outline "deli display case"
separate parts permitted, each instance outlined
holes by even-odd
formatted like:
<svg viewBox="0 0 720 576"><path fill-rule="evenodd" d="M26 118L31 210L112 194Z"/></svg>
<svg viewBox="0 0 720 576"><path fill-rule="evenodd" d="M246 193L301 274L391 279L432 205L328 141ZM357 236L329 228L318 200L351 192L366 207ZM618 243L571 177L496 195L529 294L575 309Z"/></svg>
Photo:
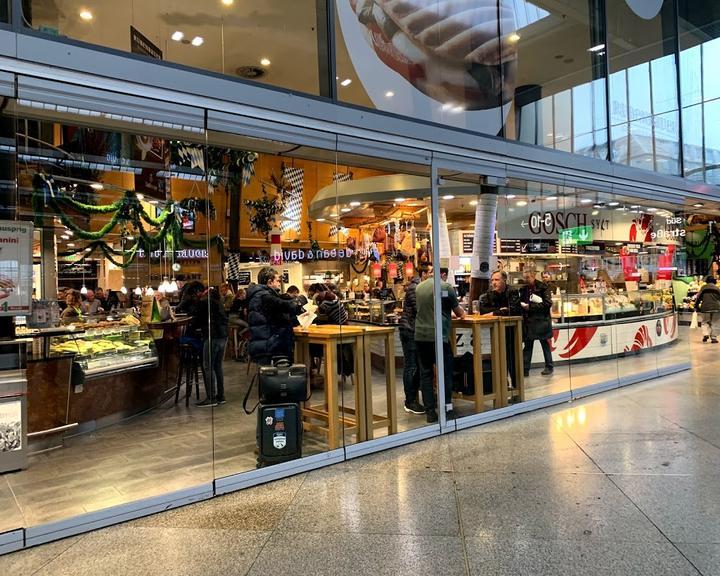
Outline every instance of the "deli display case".
<svg viewBox="0 0 720 576"><path fill-rule="evenodd" d="M358 322L379 325L398 325L402 311L403 302L399 300L372 300L345 300L344 304L347 310L349 320L353 322Z"/></svg>
<svg viewBox="0 0 720 576"><path fill-rule="evenodd" d="M611 293L561 294L552 296L553 304L551 314L555 323L564 323L613 320L617 319L651 315L673 310L672 292L668 290L636 290Z"/></svg>
<svg viewBox="0 0 720 576"><path fill-rule="evenodd" d="M83 332L66 334L50 337L49 350L50 357L68 354L73 354L73 378L81 376L85 379L98 378L120 372L124 373L134 370L156 367L159 361L152 335L147 329L138 325L135 326L120 322L96 327L87 326Z"/></svg>

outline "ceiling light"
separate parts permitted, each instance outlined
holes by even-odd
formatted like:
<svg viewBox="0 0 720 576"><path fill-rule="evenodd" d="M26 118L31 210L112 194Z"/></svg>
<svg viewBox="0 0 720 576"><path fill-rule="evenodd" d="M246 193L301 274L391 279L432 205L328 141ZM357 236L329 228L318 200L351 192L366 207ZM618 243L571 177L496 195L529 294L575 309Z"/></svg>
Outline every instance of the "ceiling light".
<svg viewBox="0 0 720 576"><path fill-rule="evenodd" d="M617 201L611 201L607 203L609 204L608 205L612 207L618 206L620 203Z"/></svg>
<svg viewBox="0 0 720 576"><path fill-rule="evenodd" d="M399 203L401 203L405 201L407 199L403 197L399 197L394 199L394 202Z"/></svg>
<svg viewBox="0 0 720 576"><path fill-rule="evenodd" d="M68 243L67 246L73 248L71 247L75 247L75 243Z"/></svg>
<svg viewBox="0 0 720 576"><path fill-rule="evenodd" d="M583 204L588 204L593 202L593 200L588 198L584 198L579 201Z"/></svg>
<svg viewBox="0 0 720 576"><path fill-rule="evenodd" d="M80 18L85 21L90 21L94 18L92 12L86 9L82 9L79 14Z"/></svg>
<svg viewBox="0 0 720 576"><path fill-rule="evenodd" d="M455 196L453 195L444 195L442 198L445 200L451 200L455 198Z"/></svg>
<svg viewBox="0 0 720 576"><path fill-rule="evenodd" d="M99 183L94 183L90 185L91 188L97 191L101 190L104 188L103 184Z"/></svg>
<svg viewBox="0 0 720 576"><path fill-rule="evenodd" d="M325 218L317 218L316 221L319 222L324 222L325 220Z"/></svg>
<svg viewBox="0 0 720 576"><path fill-rule="evenodd" d="M137 193L136 196L139 202L144 200L144 195L140 193Z"/></svg>
<svg viewBox="0 0 720 576"><path fill-rule="evenodd" d="M653 207L647 209L648 212L657 212L658 209Z"/></svg>
<svg viewBox="0 0 720 576"><path fill-rule="evenodd" d="M448 221L447 223L446 221L446 225L449 226L453 224L453 223Z"/></svg>
<svg viewBox="0 0 720 576"><path fill-rule="evenodd" d="M68 234L66 235L71 236L74 234L73 232L69 230L65 230L64 234Z"/></svg>
<svg viewBox="0 0 720 576"><path fill-rule="evenodd" d="M362 204L358 201L353 201L348 204L352 207L357 207L361 205Z"/></svg>
<svg viewBox="0 0 720 576"><path fill-rule="evenodd" d="M477 200L473 200L469 202L470 206L477 206L478 202Z"/></svg>
<svg viewBox="0 0 720 576"><path fill-rule="evenodd" d="M387 91L385 94L385 95L387 98L391 98L395 95L393 91Z"/></svg>
<svg viewBox="0 0 720 576"><path fill-rule="evenodd" d="M550 201L557 200L557 196L550 196L545 199L548 201Z"/></svg>
<svg viewBox="0 0 720 576"><path fill-rule="evenodd" d="M594 52L592 53L600 52L605 49L605 44L599 44L592 47L587 50L589 52Z"/></svg>
<svg viewBox="0 0 720 576"><path fill-rule="evenodd" d="M633 209L638 209L642 206L638 205L631 205L630 208Z"/></svg>
<svg viewBox="0 0 720 576"><path fill-rule="evenodd" d="M693 204L693 207L698 208L700 208L704 206L704 204L702 203L697 203Z"/></svg>
<svg viewBox="0 0 720 576"><path fill-rule="evenodd" d="M600 209L604 207L604 204L599 202L597 203L595 203L593 207L597 209Z"/></svg>
<svg viewBox="0 0 720 576"><path fill-rule="evenodd" d="M454 105L455 104L450 103L446 103L442 105L441 109L444 111L450 110Z"/></svg>
<svg viewBox="0 0 720 576"><path fill-rule="evenodd" d="M516 32L512 32L507 38L507 40L511 43L516 43L521 39L520 35Z"/></svg>
<svg viewBox="0 0 720 576"><path fill-rule="evenodd" d="M177 42L181 41L184 37L184 33L181 31L175 31L171 36L172 40Z"/></svg>
<svg viewBox="0 0 720 576"><path fill-rule="evenodd" d="M192 45L198 47L204 44L204 38L197 36L193 38L191 42Z"/></svg>
<svg viewBox="0 0 720 576"><path fill-rule="evenodd" d="M69 240L70 238L71 237L66 234L62 234L60 237L65 240Z"/></svg>
<svg viewBox="0 0 720 576"><path fill-rule="evenodd" d="M260 64L263 66L268 66L272 63L271 62L268 58L263 58L260 60Z"/></svg>
<svg viewBox="0 0 720 576"><path fill-rule="evenodd" d="M340 82L341 86L345 87L349 86L352 82L352 80L348 78L347 78Z"/></svg>
<svg viewBox="0 0 720 576"><path fill-rule="evenodd" d="M516 205L520 207L527 206L527 202L528 201L520 200L516 202Z"/></svg>
<svg viewBox="0 0 720 576"><path fill-rule="evenodd" d="M514 194L510 194L505 197L508 199L512 199L516 198L516 195Z"/></svg>
<svg viewBox="0 0 720 576"><path fill-rule="evenodd" d="M464 106L454 106L451 111L454 113L458 113L463 111L465 110Z"/></svg>
<svg viewBox="0 0 720 576"><path fill-rule="evenodd" d="M344 207L339 210L343 213L346 213L351 211L351 208L345 207Z"/></svg>
<svg viewBox="0 0 720 576"><path fill-rule="evenodd" d="M234 2L234 0L221 0L223 5L227 6L231 6Z"/></svg>
<svg viewBox="0 0 720 576"><path fill-rule="evenodd" d="M626 209L625 207L621 206L616 208L616 211L625 211Z"/></svg>
<svg viewBox="0 0 720 576"><path fill-rule="evenodd" d="M599 210L596 209L591 212L591 215L595 216L599 214Z"/></svg>

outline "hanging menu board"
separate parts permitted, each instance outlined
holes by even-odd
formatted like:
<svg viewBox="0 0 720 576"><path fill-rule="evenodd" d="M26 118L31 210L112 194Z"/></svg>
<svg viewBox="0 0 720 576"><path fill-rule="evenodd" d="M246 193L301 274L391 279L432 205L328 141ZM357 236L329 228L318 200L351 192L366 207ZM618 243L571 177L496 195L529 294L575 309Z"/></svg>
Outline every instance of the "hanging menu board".
<svg viewBox="0 0 720 576"><path fill-rule="evenodd" d="M33 273L32 247L33 243L33 223L10 221L0 221L0 316L11 316L30 315L32 303Z"/></svg>
<svg viewBox="0 0 720 576"><path fill-rule="evenodd" d="M462 232L462 246L463 254L472 254L474 245L474 232Z"/></svg>

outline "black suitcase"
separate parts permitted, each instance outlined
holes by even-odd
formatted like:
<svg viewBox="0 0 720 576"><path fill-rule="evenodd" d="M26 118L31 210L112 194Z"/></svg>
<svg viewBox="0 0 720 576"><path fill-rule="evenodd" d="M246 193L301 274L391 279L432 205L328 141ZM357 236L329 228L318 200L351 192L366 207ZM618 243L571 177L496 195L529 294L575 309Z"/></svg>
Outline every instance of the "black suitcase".
<svg viewBox="0 0 720 576"><path fill-rule="evenodd" d="M294 403L274 404L261 404L258 409L257 434L258 457L257 462L258 468L295 459L302 458L302 426L299 404Z"/></svg>

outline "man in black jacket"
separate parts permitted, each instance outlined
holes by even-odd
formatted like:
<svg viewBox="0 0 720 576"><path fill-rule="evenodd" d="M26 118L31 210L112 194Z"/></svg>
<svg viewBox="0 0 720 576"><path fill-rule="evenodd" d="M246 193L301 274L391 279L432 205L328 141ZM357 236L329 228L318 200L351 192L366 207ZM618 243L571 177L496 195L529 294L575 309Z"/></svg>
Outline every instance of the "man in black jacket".
<svg viewBox="0 0 720 576"><path fill-rule="evenodd" d="M258 284L249 287L247 291L248 299L248 321L250 328L250 336L249 353L251 361L261 364L270 364L274 356L284 356L292 361L293 357L294 337L293 328L295 317L302 312L302 308L291 296L280 294L281 282L279 273L271 267L263 267L258 274Z"/></svg>
<svg viewBox="0 0 720 576"><path fill-rule="evenodd" d="M491 313L496 316L518 316L523 314L520 305L520 296L517 290L510 288L507 283L507 275L505 271L498 270L493 273L490 280L491 288L479 298L478 307L481 314ZM506 354L509 374L512 384L511 388L516 387L517 382L515 372L515 327L506 326Z"/></svg>
<svg viewBox="0 0 720 576"><path fill-rule="evenodd" d="M415 289L420 282L428 277L428 268L424 267L419 270L420 275L413 278L408 285L405 292L403 304L403 310L399 324L399 331L404 357L403 381L405 397L404 408L405 412L421 415L425 413L425 407L419 402L418 397L420 386L420 375L418 366L415 339L415 321L417 310Z"/></svg>
<svg viewBox="0 0 720 576"><path fill-rule="evenodd" d="M534 344L534 340L539 340L542 348L545 366L541 374L545 376L553 375L554 367L549 342L552 337L552 323L551 316L552 300L548 288L543 282L536 280L536 274L534 270L524 270L525 285L520 292L520 306L524 315L523 330L524 347L523 351L525 376L529 375Z"/></svg>
<svg viewBox="0 0 720 576"><path fill-rule="evenodd" d="M702 341L706 343L709 337L712 343L718 343L715 327L715 319L720 317L720 288L717 287L715 277L710 275L705 279L706 284L702 287L695 300L695 310L702 313L702 319L704 335Z"/></svg>

